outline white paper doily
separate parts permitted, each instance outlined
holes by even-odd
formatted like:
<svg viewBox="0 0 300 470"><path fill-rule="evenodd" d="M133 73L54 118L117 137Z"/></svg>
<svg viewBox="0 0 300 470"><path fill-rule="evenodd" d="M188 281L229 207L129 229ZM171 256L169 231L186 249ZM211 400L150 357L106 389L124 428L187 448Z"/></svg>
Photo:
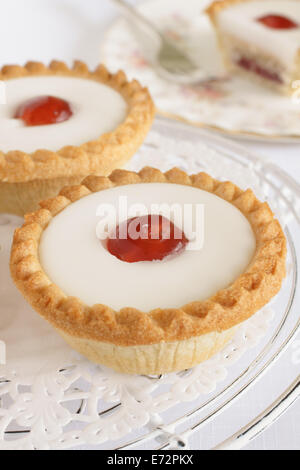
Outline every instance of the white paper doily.
<svg viewBox="0 0 300 470"><path fill-rule="evenodd" d="M281 96L274 92L240 78L229 77L195 86L178 85L164 80L157 75L145 58L143 50L125 21L119 19L107 33L101 52L101 58L111 70L124 69L130 78L136 78L149 88L158 109L171 117L184 119L191 124L210 127L236 136L289 141L300 137L300 106L299 99ZM153 21L175 41L179 42L189 52L193 59L218 76L224 76L214 33L207 17L201 13L210 1L189 0L182 8L182 0L150 0L139 6L140 10Z"/></svg>
<svg viewBox="0 0 300 470"><path fill-rule="evenodd" d="M177 405L201 400L203 396L213 393L220 382L225 380L230 367L250 348L254 346L267 333L276 304L265 308L240 326L233 341L219 354L189 371L157 377L130 376L117 373L103 367L95 366L71 350L47 323L28 306L9 278L9 251L13 230L21 220L13 217L0 216L0 339L7 343L7 365L0 368L0 449L63 449L83 445L101 445L111 448L119 445L119 441L135 431L141 434L143 429L164 427L164 413ZM177 166L189 172L208 171L214 176L223 179L229 178L243 187L253 187L260 196L270 195L269 189L256 174L259 163L249 162L238 165L202 137L195 142L184 140L178 131L171 137L152 131L139 153L127 166L136 170L145 165L152 165L165 170ZM287 212L280 198L273 201L272 207L280 215ZM295 201L296 208L299 201Z"/></svg>

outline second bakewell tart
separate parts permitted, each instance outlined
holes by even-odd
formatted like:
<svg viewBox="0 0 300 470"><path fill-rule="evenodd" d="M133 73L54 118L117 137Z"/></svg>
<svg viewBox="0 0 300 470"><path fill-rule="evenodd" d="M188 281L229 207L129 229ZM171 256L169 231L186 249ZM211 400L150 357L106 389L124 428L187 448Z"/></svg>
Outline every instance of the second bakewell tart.
<svg viewBox="0 0 300 470"><path fill-rule="evenodd" d="M299 80L300 68L300 0L222 0L213 2L207 10L212 23L216 30L225 64L230 71L240 74L280 93L289 95L295 91L294 82Z"/></svg>
<svg viewBox="0 0 300 470"><path fill-rule="evenodd" d="M58 197L41 203L41 209L25 217L25 224L15 232L11 257L11 272L15 283L26 299L38 313L52 324L69 345L92 361L125 373L136 374L158 374L186 369L206 360L224 347L235 333L236 327L269 302L279 291L285 276L286 242L284 234L267 203L260 202L250 190L243 191L230 182L219 182L203 172L192 176L176 168L165 173L152 168L145 168L138 173L116 170L108 177L88 177L81 185L65 188ZM169 209L171 207L188 209L188 218L192 218L197 207L202 207L203 219L196 219L198 229L201 225L203 243L191 250L192 237ZM138 205L140 213L134 217L122 214L121 221L114 231L98 227L97 222L103 208L114 207L119 214L125 197L129 208ZM130 230L132 222L139 222L140 236L136 238ZM170 221L168 237L160 230L165 220ZM108 236L101 238L101 230L108 230Z"/></svg>
<svg viewBox="0 0 300 470"><path fill-rule="evenodd" d="M84 63L76 61L71 69L62 62L54 61L48 67L40 63L31 62L24 66L4 66L0 72L0 86L4 84L6 95L6 103L0 105L0 212L20 215L38 209L38 201L55 196L64 186L79 183L88 175L109 175L114 169L122 167L133 155L143 142L151 126L154 116L154 105L147 90L136 81L129 82L122 71L112 75L103 64L91 72Z"/></svg>

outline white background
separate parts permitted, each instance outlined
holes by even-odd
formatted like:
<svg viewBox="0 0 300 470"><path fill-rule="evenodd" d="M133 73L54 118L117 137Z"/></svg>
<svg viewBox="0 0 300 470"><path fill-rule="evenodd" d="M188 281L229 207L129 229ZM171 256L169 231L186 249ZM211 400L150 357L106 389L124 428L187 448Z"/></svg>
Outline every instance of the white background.
<svg viewBox="0 0 300 470"><path fill-rule="evenodd" d="M0 10L0 65L8 63L23 63L29 60L38 60L47 62L54 58L64 60L70 63L75 59L85 60L92 67L101 61L100 50L100 45L106 30L118 13L109 0L2 0ZM247 449L300 449L300 401L274 425L250 445ZM273 390L282 390L289 384L291 372L299 373L299 364L295 366L290 359L288 371L286 367L275 366L273 374L273 378L267 386L258 385L249 395L245 407L245 401L238 404L235 408L235 413L245 417L244 423L258 414L269 403L277 397ZM249 142L245 142L248 148L271 159L288 172L300 182L300 144L269 144ZM212 425L207 428L206 432L218 433L221 440L229 435L225 427L216 429ZM196 449L201 448L201 432L194 435L191 441L191 448ZM224 417L224 424L227 419L234 420L234 416L229 416L227 411ZM289 351L290 357L293 351Z"/></svg>

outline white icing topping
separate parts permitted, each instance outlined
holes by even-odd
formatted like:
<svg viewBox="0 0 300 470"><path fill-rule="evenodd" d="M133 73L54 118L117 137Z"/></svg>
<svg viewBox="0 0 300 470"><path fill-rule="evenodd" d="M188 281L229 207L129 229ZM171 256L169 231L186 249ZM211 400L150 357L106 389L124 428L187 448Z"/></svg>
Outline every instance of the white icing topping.
<svg viewBox="0 0 300 470"><path fill-rule="evenodd" d="M222 30L258 47L277 58L286 66L291 68L295 60L295 56L300 47L300 28L290 29L272 29L256 21L260 17L271 14L284 16L300 25L300 2L297 0L258 0L254 1L247 1L230 6L221 10L218 16L218 25Z"/></svg>
<svg viewBox="0 0 300 470"><path fill-rule="evenodd" d="M45 149L56 151L67 145L77 146L96 139L105 133L113 130L126 119L127 105L122 96L111 88L95 81L70 77L60 77L28 77L6 81L7 104L0 106L0 150L6 152L13 150L20 150L31 153L38 149ZM20 119L13 119L19 106L28 100L36 97L50 95L66 100L70 104L74 114L69 120L62 123L33 127L27 127Z"/></svg>
<svg viewBox="0 0 300 470"><path fill-rule="evenodd" d="M187 186L170 184L149 183L118 187L92 194L72 204L54 218L42 235L40 247L40 258L43 268L50 279L68 295L78 297L88 305L105 304L117 310L126 307L133 307L145 311L157 308L176 308L194 300L204 300L232 283L246 269L254 255L256 244L252 229L248 221L239 210L229 203L211 193ZM96 236L96 227L99 220L96 216L97 210L102 204L113 203L117 209L120 196L126 196L129 208L132 204L141 203L149 209L152 204L193 204L194 210L197 204L204 204L204 244L202 249L197 251L186 250L178 256L154 262L125 263L110 254Z"/></svg>

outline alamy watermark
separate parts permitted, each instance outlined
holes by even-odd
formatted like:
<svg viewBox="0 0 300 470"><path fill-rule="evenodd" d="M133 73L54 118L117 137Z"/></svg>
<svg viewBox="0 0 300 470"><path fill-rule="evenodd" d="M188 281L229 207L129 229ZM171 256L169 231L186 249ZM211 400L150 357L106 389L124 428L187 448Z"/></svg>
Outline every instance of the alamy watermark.
<svg viewBox="0 0 300 470"><path fill-rule="evenodd" d="M0 340L0 365L5 365L6 363L6 346L5 342Z"/></svg>
<svg viewBox="0 0 300 470"><path fill-rule="evenodd" d="M183 232L189 241L186 249L190 251L195 250L202 250L204 243L204 213L205 211L204 204L181 204L177 203L171 204L166 203L156 204L151 204L150 208L143 204L139 203L129 205L127 196L120 196L118 199L118 204L101 204L98 208L96 214L100 219L97 225L96 232L98 239L102 240L118 238L123 239L129 238L133 240L149 238L153 240L158 239L161 237L166 240L172 237L176 239L180 239ZM163 221L159 230L149 230L133 218L148 216L154 228L158 216L163 216ZM122 223L126 221L131 221L128 225ZM171 222L175 227L173 231L171 228ZM121 228L117 234L117 227Z"/></svg>

